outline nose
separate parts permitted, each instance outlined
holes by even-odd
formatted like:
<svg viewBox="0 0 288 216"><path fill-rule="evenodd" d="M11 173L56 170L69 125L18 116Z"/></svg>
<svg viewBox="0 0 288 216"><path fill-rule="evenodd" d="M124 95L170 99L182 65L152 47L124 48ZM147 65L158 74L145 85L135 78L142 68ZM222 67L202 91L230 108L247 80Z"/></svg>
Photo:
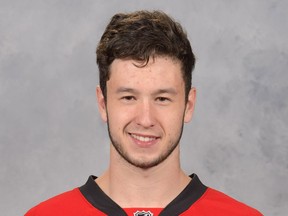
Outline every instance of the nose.
<svg viewBox="0 0 288 216"><path fill-rule="evenodd" d="M153 107L150 101L146 100L145 101L141 101L138 105L139 105L137 108L137 114L136 121L137 125L141 126L145 128L149 128L154 126L155 124L155 120L154 115L155 117L155 111L154 113Z"/></svg>

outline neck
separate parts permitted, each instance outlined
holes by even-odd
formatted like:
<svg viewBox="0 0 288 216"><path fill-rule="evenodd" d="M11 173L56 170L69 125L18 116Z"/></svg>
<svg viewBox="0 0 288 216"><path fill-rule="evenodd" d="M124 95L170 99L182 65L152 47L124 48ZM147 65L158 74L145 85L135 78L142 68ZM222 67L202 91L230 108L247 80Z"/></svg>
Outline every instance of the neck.
<svg viewBox="0 0 288 216"><path fill-rule="evenodd" d="M128 207L164 207L168 204L186 187L190 180L189 176L186 175L180 167L179 150L179 145L167 159L157 166L147 169L138 168L128 163L116 152L114 148L111 148L111 157L109 169L101 176L96 181L102 190L119 205L123 208Z"/></svg>

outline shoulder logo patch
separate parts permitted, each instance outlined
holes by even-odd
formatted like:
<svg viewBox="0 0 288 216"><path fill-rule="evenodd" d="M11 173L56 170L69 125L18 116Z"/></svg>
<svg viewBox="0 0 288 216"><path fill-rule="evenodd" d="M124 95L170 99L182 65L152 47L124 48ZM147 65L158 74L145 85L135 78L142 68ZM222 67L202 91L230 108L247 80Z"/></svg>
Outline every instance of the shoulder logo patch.
<svg viewBox="0 0 288 216"><path fill-rule="evenodd" d="M152 215L154 214L149 211L138 211L134 213L134 216L154 216Z"/></svg>

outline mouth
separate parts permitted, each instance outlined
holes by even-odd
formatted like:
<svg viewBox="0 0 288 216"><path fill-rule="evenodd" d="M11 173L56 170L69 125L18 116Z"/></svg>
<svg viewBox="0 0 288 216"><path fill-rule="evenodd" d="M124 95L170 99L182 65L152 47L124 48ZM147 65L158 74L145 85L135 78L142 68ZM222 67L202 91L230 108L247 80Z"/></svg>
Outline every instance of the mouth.
<svg viewBox="0 0 288 216"><path fill-rule="evenodd" d="M145 135L139 134L129 133L130 136L134 142L135 143L139 146L142 147L148 147L154 144L158 141L159 137L150 135Z"/></svg>

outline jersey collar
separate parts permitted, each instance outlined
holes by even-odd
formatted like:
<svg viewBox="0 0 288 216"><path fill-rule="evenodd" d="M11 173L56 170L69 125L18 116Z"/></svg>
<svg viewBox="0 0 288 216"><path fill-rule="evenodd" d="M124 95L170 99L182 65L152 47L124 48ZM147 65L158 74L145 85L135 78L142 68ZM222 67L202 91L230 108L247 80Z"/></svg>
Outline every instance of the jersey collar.
<svg viewBox="0 0 288 216"><path fill-rule="evenodd" d="M200 198L205 192L207 188L200 180L196 174L190 175L191 179L190 183L186 186L182 192L163 209L159 216L165 216L178 215L184 212ZM127 216L124 210L116 203L102 191L95 181L96 177L91 175L85 184L79 188L84 197L96 208L104 213L108 215Z"/></svg>

